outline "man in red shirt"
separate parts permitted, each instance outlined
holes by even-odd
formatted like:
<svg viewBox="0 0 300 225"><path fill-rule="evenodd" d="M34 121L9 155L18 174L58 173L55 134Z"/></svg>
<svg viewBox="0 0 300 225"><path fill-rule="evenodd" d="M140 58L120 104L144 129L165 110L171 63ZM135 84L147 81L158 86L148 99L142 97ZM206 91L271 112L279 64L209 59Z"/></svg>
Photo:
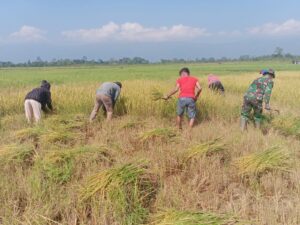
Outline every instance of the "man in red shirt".
<svg viewBox="0 0 300 225"><path fill-rule="evenodd" d="M186 109L189 119L190 119L189 124L190 128L192 128L194 124L196 115L196 102L202 90L197 78L190 76L190 72L188 68L182 68L179 73L180 77L177 81L176 86L168 95L163 98L166 100L170 98L170 97L179 91L180 91L177 104L177 124L179 129L182 129L182 124L183 116Z"/></svg>

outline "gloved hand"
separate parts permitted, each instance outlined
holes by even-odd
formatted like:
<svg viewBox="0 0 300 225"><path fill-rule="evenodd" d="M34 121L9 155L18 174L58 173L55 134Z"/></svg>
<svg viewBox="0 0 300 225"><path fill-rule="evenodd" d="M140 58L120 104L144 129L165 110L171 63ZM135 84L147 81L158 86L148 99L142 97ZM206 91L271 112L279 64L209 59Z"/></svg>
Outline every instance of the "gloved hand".
<svg viewBox="0 0 300 225"><path fill-rule="evenodd" d="M271 110L271 108L269 104L265 104L265 109L267 110Z"/></svg>

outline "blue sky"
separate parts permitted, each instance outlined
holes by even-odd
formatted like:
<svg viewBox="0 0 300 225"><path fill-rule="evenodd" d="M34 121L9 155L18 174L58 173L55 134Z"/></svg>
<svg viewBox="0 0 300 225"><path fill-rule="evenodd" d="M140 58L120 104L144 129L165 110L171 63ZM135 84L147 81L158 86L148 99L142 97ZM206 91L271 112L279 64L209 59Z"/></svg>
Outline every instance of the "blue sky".
<svg viewBox="0 0 300 225"><path fill-rule="evenodd" d="M276 46L283 47L286 52L300 54L300 1L294 0L249 0L245 1L237 0L175 0L171 1L145 0L113 0L107 1L97 0L53 0L49 1L31 0L2 0L0 10L0 61L10 60L16 62L31 60L39 56L43 59L50 60L54 58L80 58L84 56L96 59L103 59L140 56L153 60L164 58L175 58L228 57L235 57L246 54L257 55L272 53Z"/></svg>

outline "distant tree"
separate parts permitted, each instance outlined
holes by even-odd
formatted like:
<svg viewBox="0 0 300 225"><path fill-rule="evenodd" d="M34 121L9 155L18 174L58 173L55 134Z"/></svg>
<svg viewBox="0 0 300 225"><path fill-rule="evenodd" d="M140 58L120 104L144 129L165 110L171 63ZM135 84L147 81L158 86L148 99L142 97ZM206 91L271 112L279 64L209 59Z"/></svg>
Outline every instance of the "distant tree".
<svg viewBox="0 0 300 225"><path fill-rule="evenodd" d="M82 59L83 62L86 63L88 59L87 56L83 56Z"/></svg>
<svg viewBox="0 0 300 225"><path fill-rule="evenodd" d="M279 57L283 57L283 50L284 52L283 48L279 47L276 47L274 51L273 56L279 58Z"/></svg>

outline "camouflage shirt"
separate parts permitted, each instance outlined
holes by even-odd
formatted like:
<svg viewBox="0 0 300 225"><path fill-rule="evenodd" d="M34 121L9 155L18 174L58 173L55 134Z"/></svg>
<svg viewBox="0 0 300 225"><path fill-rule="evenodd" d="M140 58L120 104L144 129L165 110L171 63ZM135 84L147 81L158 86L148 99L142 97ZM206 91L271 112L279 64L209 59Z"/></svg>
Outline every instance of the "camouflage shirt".
<svg viewBox="0 0 300 225"><path fill-rule="evenodd" d="M249 99L250 100L256 100L261 102L264 100L265 103L268 104L270 100L271 95L274 84L273 80L269 77L267 76L263 76L254 80L245 94L245 98Z"/></svg>

